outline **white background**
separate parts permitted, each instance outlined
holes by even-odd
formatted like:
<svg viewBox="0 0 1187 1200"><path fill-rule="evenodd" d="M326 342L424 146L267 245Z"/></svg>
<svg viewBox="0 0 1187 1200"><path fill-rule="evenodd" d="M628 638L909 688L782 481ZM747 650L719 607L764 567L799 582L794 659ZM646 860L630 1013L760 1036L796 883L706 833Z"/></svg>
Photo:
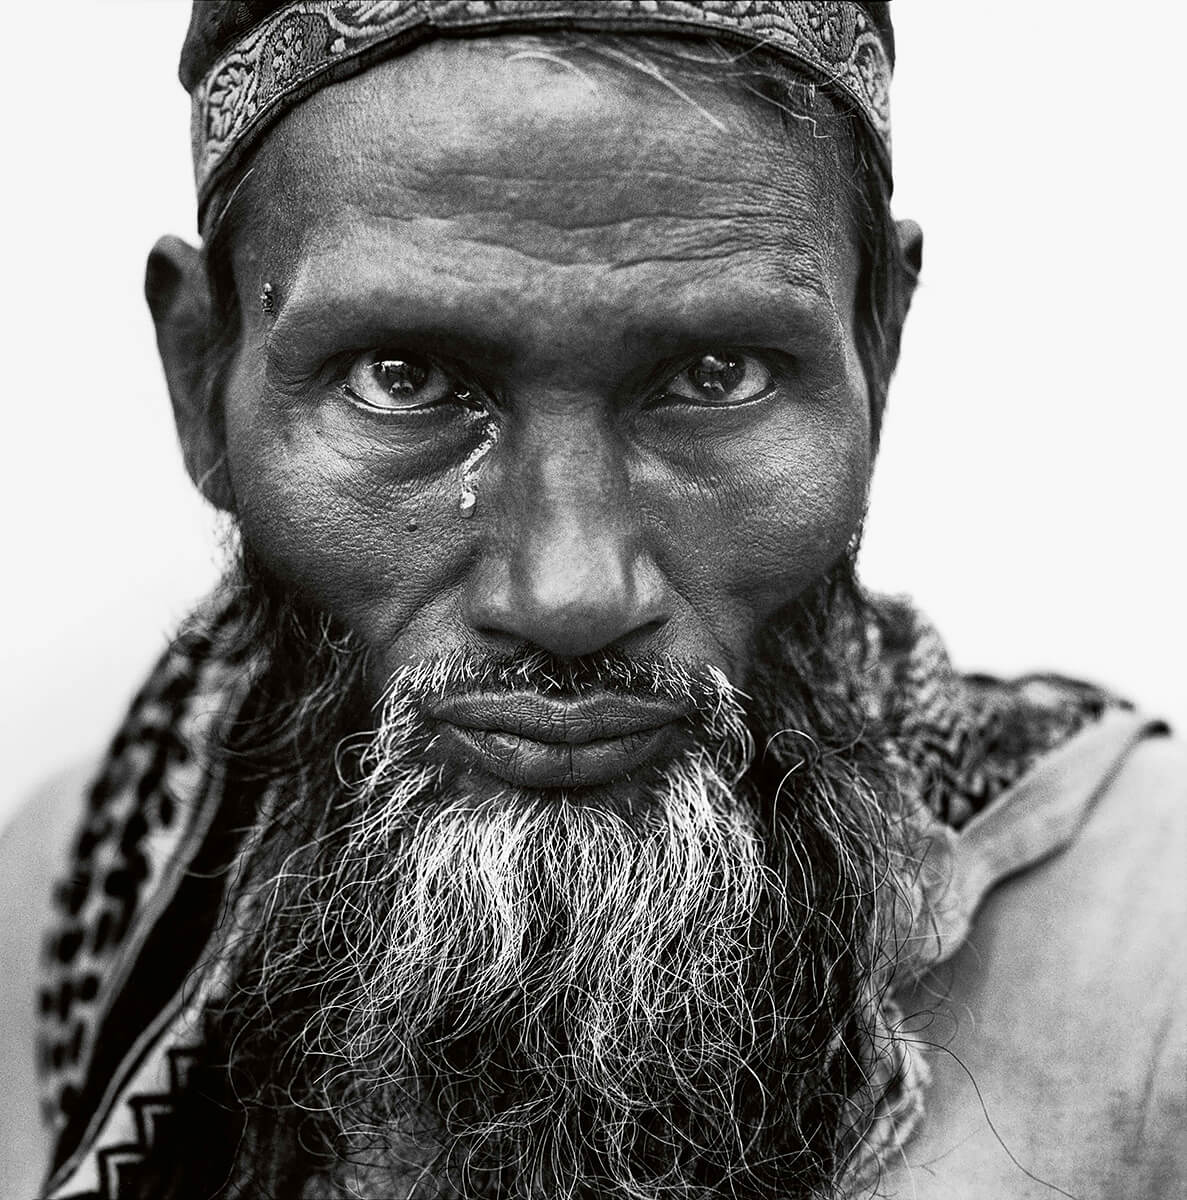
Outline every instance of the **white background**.
<svg viewBox="0 0 1187 1200"><path fill-rule="evenodd" d="M941 628L961 665L1008 673L1047 667L1108 683L1187 727L1184 536L1187 507L1184 363L1183 49L1187 26L1180 4L901 1L893 6L900 46L895 98L896 210L921 220L927 235L924 273L891 402L864 557L867 583L913 594ZM0 504L4 531L0 621L0 821L35 783L101 745L171 628L217 572L213 524L184 478L141 290L144 255L159 232L193 233L187 102L174 74L189 7L175 0L93 0L89 3L5 6L0 95L5 131L0 216L3 239L4 418L0 438Z"/></svg>

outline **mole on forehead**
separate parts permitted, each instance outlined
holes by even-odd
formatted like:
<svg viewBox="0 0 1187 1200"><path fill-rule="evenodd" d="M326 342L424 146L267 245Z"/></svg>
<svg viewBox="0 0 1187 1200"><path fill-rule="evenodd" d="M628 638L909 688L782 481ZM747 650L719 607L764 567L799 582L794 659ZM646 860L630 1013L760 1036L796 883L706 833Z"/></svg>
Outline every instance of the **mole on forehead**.
<svg viewBox="0 0 1187 1200"><path fill-rule="evenodd" d="M671 352L673 344L696 336L772 344L836 329L839 315L851 309L851 263L756 251L719 257L713 262L671 258L624 264L559 266L462 243L426 253L389 254L383 243L348 242L331 252L302 255L279 291L274 335L285 345L308 352L312 347L411 334L453 346L461 341L480 348L484 359L506 361L566 343L596 328L604 336L615 330L638 351L654 346L661 353Z"/></svg>
<svg viewBox="0 0 1187 1200"><path fill-rule="evenodd" d="M338 205L291 215L287 233L273 229L237 239L236 268L239 278L267 278L278 286L278 305L317 323L330 311L364 308L376 313L451 312L480 298L503 313L532 303L653 312L661 304L682 310L708 297L720 298L741 289L750 301L765 296L764 307L787 290L844 307L854 260L847 223L819 219L829 206L803 209L789 204L731 207L721 200L721 212L672 212L622 220L616 211L584 218L547 206L545 212L465 214L449 218Z"/></svg>
<svg viewBox="0 0 1187 1200"><path fill-rule="evenodd" d="M848 222L837 222L837 145L757 100L745 100L726 89L703 88L705 104L731 119L724 129L707 121L705 113L647 79L623 81L621 70L591 86L549 62L513 60L498 38L489 44L436 43L320 91L288 115L263 142L238 201L249 226L236 241L237 268L246 243L252 259L278 281L293 281L305 259L355 258L359 244L369 243L368 253L393 260L427 234L436 253L464 252L467 243L504 245L514 252L561 265L673 258L716 260L745 251L778 251L782 276L813 275L845 248ZM531 81L565 101L547 120L517 122ZM491 64L502 69L475 89L472 69Z"/></svg>
<svg viewBox="0 0 1187 1200"><path fill-rule="evenodd" d="M309 228L293 253L278 253L275 243L254 242L264 276L277 285L277 304L286 324L323 325L328 319L377 320L385 314L400 325L434 319L449 324L476 310L499 324L511 312L558 308L621 317L669 312L673 323L688 322L701 306L769 309L782 302L845 307L852 261L835 231L818 235L755 223L744 230L732 221L698 228L694 223L629 223L625 229L542 231L529 222L509 222L481 238L464 222L364 219L332 228Z"/></svg>

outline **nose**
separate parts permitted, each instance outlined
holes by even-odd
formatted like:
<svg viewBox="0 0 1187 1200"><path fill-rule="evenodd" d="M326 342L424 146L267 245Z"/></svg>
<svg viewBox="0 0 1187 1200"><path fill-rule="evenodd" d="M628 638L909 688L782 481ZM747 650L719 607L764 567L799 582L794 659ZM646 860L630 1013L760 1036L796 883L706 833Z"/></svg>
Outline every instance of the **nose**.
<svg viewBox="0 0 1187 1200"><path fill-rule="evenodd" d="M468 593L468 621L480 634L508 637L562 657L575 657L645 638L663 626L672 616L663 577L646 548L621 446L611 431L585 421L567 419L529 444L509 447L498 490L498 536L476 573Z"/></svg>

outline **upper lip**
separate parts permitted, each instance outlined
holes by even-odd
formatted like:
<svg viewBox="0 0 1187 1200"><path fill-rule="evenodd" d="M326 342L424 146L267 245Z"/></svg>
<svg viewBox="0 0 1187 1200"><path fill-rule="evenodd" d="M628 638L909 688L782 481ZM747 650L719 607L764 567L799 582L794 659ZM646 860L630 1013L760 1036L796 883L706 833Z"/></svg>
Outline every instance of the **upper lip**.
<svg viewBox="0 0 1187 1200"><path fill-rule="evenodd" d="M656 729L685 716L684 708L672 701L655 697L599 692L570 697L550 696L528 690L503 690L460 694L440 699L428 707L429 716L472 730L505 733L542 743L576 745L628 736Z"/></svg>

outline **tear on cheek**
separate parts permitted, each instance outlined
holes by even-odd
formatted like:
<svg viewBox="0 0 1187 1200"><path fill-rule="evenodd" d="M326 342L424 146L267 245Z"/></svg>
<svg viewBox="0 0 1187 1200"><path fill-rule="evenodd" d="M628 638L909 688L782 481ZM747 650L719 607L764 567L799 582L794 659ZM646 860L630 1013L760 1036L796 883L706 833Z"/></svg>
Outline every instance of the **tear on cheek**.
<svg viewBox="0 0 1187 1200"><path fill-rule="evenodd" d="M498 425L493 421L488 421L481 440L478 445L465 461L461 473L461 489L458 505L458 514L464 518L472 518L477 510L478 496L477 491L480 466L498 442Z"/></svg>

